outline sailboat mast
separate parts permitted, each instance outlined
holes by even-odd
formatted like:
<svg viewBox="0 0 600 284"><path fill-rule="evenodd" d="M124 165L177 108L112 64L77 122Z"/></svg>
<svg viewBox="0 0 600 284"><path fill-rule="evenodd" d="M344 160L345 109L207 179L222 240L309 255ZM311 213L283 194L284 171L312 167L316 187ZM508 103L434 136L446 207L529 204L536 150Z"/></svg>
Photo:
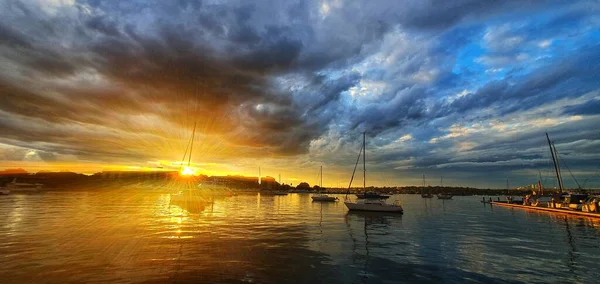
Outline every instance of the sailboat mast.
<svg viewBox="0 0 600 284"><path fill-rule="evenodd" d="M555 147L554 141L553 143L552 141L552 146L555 154L556 160L556 164L558 168L558 171L560 179L559 182L561 190L561 192L563 188L564 190L564 186L563 182L561 169L560 167L558 153Z"/></svg>
<svg viewBox="0 0 600 284"><path fill-rule="evenodd" d="M320 168L320 183L319 187L322 188L322 182L323 178L322 165Z"/></svg>
<svg viewBox="0 0 600 284"><path fill-rule="evenodd" d="M558 165L558 162L556 158L552 143L551 144L548 133L546 133L547 141L551 152L552 158L554 165L556 175L559 187L561 192L563 191L562 181L561 180L560 173Z"/></svg>
<svg viewBox="0 0 600 284"><path fill-rule="evenodd" d="M366 141L366 132L363 132L363 147L364 151L363 156L363 188L366 193Z"/></svg>
<svg viewBox="0 0 600 284"><path fill-rule="evenodd" d="M194 140L196 127L197 123L195 121L194 126L191 140L190 147L190 151L188 159L188 167L189 167L191 163L191 159L192 155L193 147Z"/></svg>
<svg viewBox="0 0 600 284"><path fill-rule="evenodd" d="M261 170L259 166L258 171L258 183L260 186L261 182Z"/></svg>
<svg viewBox="0 0 600 284"><path fill-rule="evenodd" d="M543 191L542 178L541 171L538 170L539 177L538 184L539 190L541 193L541 195L543 195Z"/></svg>

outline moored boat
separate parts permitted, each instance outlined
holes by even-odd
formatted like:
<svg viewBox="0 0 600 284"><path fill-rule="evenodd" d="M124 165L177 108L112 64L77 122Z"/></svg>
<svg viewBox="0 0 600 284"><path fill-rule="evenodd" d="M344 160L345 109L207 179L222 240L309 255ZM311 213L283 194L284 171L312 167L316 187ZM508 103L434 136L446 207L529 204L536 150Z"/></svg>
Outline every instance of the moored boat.
<svg viewBox="0 0 600 284"><path fill-rule="evenodd" d="M437 197L439 199L448 200L452 199L453 195L445 194L441 193L443 194L438 194Z"/></svg>
<svg viewBox="0 0 600 284"><path fill-rule="evenodd" d="M349 210L358 211L384 212L390 212L403 213L403 208L399 202L392 204L387 203L383 200L377 200L363 199L355 202L351 202L347 201L343 203L348 207Z"/></svg>
<svg viewBox="0 0 600 284"><path fill-rule="evenodd" d="M425 188L426 184L425 179L425 175L423 175L423 179L421 191L421 197L424 198L433 198L433 194L432 194L429 189L429 192L425 193Z"/></svg>
<svg viewBox="0 0 600 284"><path fill-rule="evenodd" d="M387 199L391 196L387 195L382 195L378 193L372 192L363 192L365 193L356 194L356 197L359 199Z"/></svg>
<svg viewBox="0 0 600 284"><path fill-rule="evenodd" d="M334 202L338 200L338 198L336 197L329 196L325 194L319 194L311 196L311 199L314 201L333 202Z"/></svg>
<svg viewBox="0 0 600 284"><path fill-rule="evenodd" d="M384 199L390 198L388 196L384 196L385 198L372 199L366 198L360 199L356 201L352 201L348 200L346 194L346 199L344 203L347 208L351 211L361 211L382 212L386 212L403 213L403 209L399 201L392 204L386 203ZM366 133L363 133L363 144L356 163L354 169L348 190L350 189L358 163L360 158L360 154L363 153L363 188L366 196L366 153ZM381 196L378 193L377 196Z"/></svg>
<svg viewBox="0 0 600 284"><path fill-rule="evenodd" d="M38 192L43 186L43 184L37 183L29 183L17 182L17 178L14 178L12 182L6 184L6 189L8 189L10 194L10 192L16 193L14 192Z"/></svg>
<svg viewBox="0 0 600 284"><path fill-rule="evenodd" d="M327 202L334 202L338 200L338 198L336 197L332 197L322 193L317 194L310 197L314 201ZM320 179L319 188L323 190L322 183L323 176L322 171L322 165L320 168Z"/></svg>

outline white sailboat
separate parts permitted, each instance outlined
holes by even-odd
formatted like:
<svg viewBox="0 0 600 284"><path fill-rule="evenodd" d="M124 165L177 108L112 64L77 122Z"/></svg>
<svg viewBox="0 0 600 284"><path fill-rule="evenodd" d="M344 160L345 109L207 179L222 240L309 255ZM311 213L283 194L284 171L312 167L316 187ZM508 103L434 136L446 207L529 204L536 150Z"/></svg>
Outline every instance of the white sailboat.
<svg viewBox="0 0 600 284"><path fill-rule="evenodd" d="M358 201L354 202L348 200L346 194L346 199L344 203L349 210L354 211L363 211L382 212L386 212L403 213L403 208L399 202L392 204L386 203L385 200L379 199L378 200L372 199L359 199ZM366 133L363 133L363 145L362 149L363 155L363 188L366 190ZM354 176L354 171L352 177L348 190L349 190ZM358 163L358 159L354 169L355 172ZM359 157L360 159L360 152Z"/></svg>
<svg viewBox="0 0 600 284"><path fill-rule="evenodd" d="M328 202L334 202L338 200L338 198L336 197L332 197L322 193L320 193L315 195L314 195L311 197L313 201ZM321 165L320 172L320 181L319 188L322 188L322 180L323 176L322 171L322 167Z"/></svg>

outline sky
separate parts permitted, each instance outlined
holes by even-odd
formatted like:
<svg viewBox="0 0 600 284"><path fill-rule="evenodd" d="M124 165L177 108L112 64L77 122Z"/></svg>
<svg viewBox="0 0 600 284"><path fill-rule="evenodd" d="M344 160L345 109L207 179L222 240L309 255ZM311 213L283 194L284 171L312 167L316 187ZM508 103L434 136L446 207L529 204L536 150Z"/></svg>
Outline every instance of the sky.
<svg viewBox="0 0 600 284"><path fill-rule="evenodd" d="M600 1L477 1L469 0L341 1L191 1L9 0L0 2L0 168L20 167L29 170L66 170L89 173L105 170L178 169L196 123L191 163L199 172L211 175L238 174L256 177L258 171L294 185L303 180L315 185L322 165L324 186L347 186L362 143L362 132L366 132L367 185L381 186L420 185L425 174L426 184L501 188L535 184L540 176L546 187L556 185L545 133L549 134L559 154L565 186L600 187Z"/></svg>

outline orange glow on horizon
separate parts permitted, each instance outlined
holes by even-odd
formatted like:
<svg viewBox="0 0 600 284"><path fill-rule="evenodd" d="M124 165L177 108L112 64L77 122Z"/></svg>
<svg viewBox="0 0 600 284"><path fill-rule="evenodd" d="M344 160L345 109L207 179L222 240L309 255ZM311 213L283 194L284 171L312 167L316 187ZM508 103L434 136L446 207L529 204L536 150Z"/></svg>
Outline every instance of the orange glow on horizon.
<svg viewBox="0 0 600 284"><path fill-rule="evenodd" d="M198 170L197 168L185 166L180 172L181 175L184 176L194 176L198 175Z"/></svg>

